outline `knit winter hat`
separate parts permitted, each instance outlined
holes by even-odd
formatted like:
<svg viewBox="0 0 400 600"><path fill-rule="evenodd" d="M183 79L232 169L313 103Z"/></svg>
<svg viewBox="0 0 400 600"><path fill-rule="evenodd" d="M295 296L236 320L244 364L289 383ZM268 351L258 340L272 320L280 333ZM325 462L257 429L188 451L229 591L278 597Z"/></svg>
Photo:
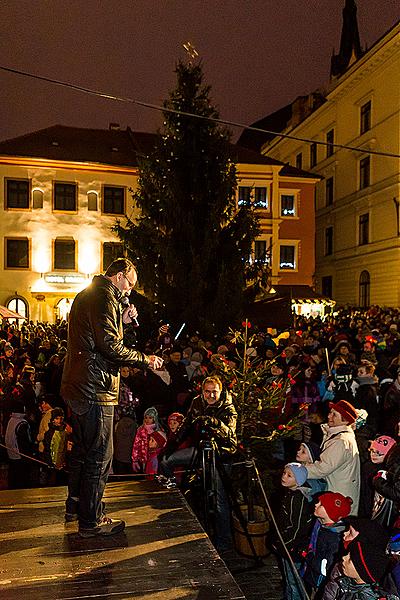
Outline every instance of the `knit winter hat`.
<svg viewBox="0 0 400 600"><path fill-rule="evenodd" d="M353 502L351 498L336 492L325 492L319 496L319 501L324 508L329 518L335 523L342 519L346 517L350 514L351 508Z"/></svg>
<svg viewBox="0 0 400 600"><path fill-rule="evenodd" d="M153 418L156 430L160 429L160 427L158 413L157 409L154 407L150 407L144 411L144 416L149 416Z"/></svg>
<svg viewBox="0 0 400 600"><path fill-rule="evenodd" d="M159 431L155 431L151 433L150 437L154 439L156 441L157 445L158 448L162 448L166 445L167 439L165 433L160 430Z"/></svg>
<svg viewBox="0 0 400 600"><path fill-rule="evenodd" d="M389 436L381 435L371 441L370 448L375 450L385 457L391 448L396 444L395 440Z"/></svg>
<svg viewBox="0 0 400 600"><path fill-rule="evenodd" d="M289 468L293 474L294 477L298 486L302 486L305 482L307 480L308 474L307 469L300 463L296 462L292 462L285 465L285 468Z"/></svg>
<svg viewBox="0 0 400 600"><path fill-rule="evenodd" d="M360 577L365 583L374 583L379 581L383 576L390 563L391 559L390 555L386 554L386 548L389 536L383 528L379 529L375 528L372 529L368 524L365 528L363 527L358 536L349 544L348 548L352 562Z"/></svg>
<svg viewBox="0 0 400 600"><path fill-rule="evenodd" d="M169 421L173 419L176 420L180 424L182 423L184 419L184 415L178 412L172 412L168 417L168 424L171 422Z"/></svg>
<svg viewBox="0 0 400 600"><path fill-rule="evenodd" d="M316 443L311 441L309 442L302 442L302 444L306 449L309 455L311 463L312 462L314 462L320 459L321 450L319 445Z"/></svg>
<svg viewBox="0 0 400 600"><path fill-rule="evenodd" d="M341 414L343 418L349 425L355 422L358 416L356 410L350 403L345 400L340 400L335 403L329 403L330 408Z"/></svg>

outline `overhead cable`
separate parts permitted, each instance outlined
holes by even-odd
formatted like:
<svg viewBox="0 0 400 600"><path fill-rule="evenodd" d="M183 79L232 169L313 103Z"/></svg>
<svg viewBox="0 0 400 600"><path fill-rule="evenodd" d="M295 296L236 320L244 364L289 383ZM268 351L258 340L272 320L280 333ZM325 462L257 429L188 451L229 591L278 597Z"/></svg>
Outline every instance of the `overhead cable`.
<svg viewBox="0 0 400 600"><path fill-rule="evenodd" d="M3 66L0 65L0 70L42 81L63 87L71 89L75 91L102 98L119 102L133 104L161 112L179 115L203 120L231 126L256 132L294 140L309 144L314 144L331 148L347 149L355 152L399 159L400 155L393 153L346 145L305 138L286 133L278 132L237 122L224 119L206 116L161 106L147 102L124 96L119 96L97 90L55 79Z"/></svg>

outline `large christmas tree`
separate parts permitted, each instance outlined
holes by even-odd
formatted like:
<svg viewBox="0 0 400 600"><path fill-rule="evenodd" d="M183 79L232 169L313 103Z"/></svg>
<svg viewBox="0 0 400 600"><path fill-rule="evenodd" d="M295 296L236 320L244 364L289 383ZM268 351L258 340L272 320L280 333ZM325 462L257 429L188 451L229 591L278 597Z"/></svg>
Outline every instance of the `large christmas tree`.
<svg viewBox="0 0 400 600"><path fill-rule="evenodd" d="M177 84L165 102L164 126L150 155L142 157L137 191L132 195L140 216L136 219L117 224L116 231L128 249L129 254L138 267L139 281L147 297L155 302L157 316L175 322L186 322L189 330L199 329L206 334L226 330L240 314L245 286L245 270L253 242L258 232L258 222L251 206L236 207L236 168L232 159L231 133L214 121L182 114L188 113L214 119L218 118L218 112L210 101L210 86L204 84L201 64L179 62L176 66Z"/></svg>

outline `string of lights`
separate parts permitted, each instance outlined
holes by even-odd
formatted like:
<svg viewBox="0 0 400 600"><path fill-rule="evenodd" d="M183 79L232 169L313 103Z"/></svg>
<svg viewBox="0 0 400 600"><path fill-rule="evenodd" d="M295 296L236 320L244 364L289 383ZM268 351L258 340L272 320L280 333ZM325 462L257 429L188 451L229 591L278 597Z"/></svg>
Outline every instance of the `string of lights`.
<svg viewBox="0 0 400 600"><path fill-rule="evenodd" d="M42 81L79 92L98 97L119 102L132 104L165 113L169 113L217 123L251 131L257 132L294 140L309 144L314 144L331 148L333 147L367 154L399 159L400 155L395 153L387 152L365 148L305 138L286 133L278 132L233 121L219 118L215 118L161 106L147 102L124 96L119 96L71 83L0 65L0 70L6 72Z"/></svg>

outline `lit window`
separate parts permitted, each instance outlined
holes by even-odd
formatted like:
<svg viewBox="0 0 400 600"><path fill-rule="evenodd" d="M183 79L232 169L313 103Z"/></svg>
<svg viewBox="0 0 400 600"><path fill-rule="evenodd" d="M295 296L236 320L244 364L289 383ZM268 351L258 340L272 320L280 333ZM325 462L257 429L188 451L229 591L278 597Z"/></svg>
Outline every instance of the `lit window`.
<svg viewBox="0 0 400 600"><path fill-rule="evenodd" d="M291 217L296 215L295 195L293 194L282 194L281 197L281 216L285 217L289 216Z"/></svg>
<svg viewBox="0 0 400 600"><path fill-rule="evenodd" d="M26 238L6 238L5 241L6 249L5 264L5 268L12 269L29 269L30 265L29 254L29 240Z"/></svg>
<svg viewBox="0 0 400 600"><path fill-rule="evenodd" d="M29 197L30 184L29 180L16 180L6 179L6 209L29 209L30 206Z"/></svg>
<svg viewBox="0 0 400 600"><path fill-rule="evenodd" d="M251 194L252 188L248 186L239 186L238 191L238 206L250 206L251 202Z"/></svg>
<svg viewBox="0 0 400 600"><path fill-rule="evenodd" d="M108 242L103 242L103 271L106 271L109 266L112 262L118 258L124 257L124 246L122 243Z"/></svg>
<svg viewBox="0 0 400 600"><path fill-rule="evenodd" d="M254 245L254 262L256 263L260 263L269 264L270 260L269 258L269 254L267 248L267 241L265 240L255 240Z"/></svg>
<svg viewBox="0 0 400 600"><path fill-rule="evenodd" d="M103 193L103 212L107 214L120 215L125 215L125 187L104 186Z"/></svg>
<svg viewBox="0 0 400 600"><path fill-rule="evenodd" d="M371 128L371 101L367 101L364 105L361 106L360 113L360 135L370 130Z"/></svg>
<svg viewBox="0 0 400 600"><path fill-rule="evenodd" d="M280 270L293 270L296 268L295 257L295 245L280 245Z"/></svg>
<svg viewBox="0 0 400 600"><path fill-rule="evenodd" d="M56 239L54 243L54 270L75 270L76 259L75 252L75 246L76 248L75 240L71 239Z"/></svg>
<svg viewBox="0 0 400 600"><path fill-rule="evenodd" d="M15 297L8 301L7 306L8 309L19 314L22 317L28 318L28 304L25 299L21 298L23 297L17 296L19 297ZM13 319L9 319L10 322L13 322Z"/></svg>
<svg viewBox="0 0 400 600"><path fill-rule="evenodd" d="M54 211L76 212L77 208L76 196L77 188L76 184L64 183L59 183L55 182L54 185Z"/></svg>
<svg viewBox="0 0 400 600"><path fill-rule="evenodd" d="M268 203L267 188L265 187L255 187L254 192L254 208L259 209L264 209L268 208Z"/></svg>

